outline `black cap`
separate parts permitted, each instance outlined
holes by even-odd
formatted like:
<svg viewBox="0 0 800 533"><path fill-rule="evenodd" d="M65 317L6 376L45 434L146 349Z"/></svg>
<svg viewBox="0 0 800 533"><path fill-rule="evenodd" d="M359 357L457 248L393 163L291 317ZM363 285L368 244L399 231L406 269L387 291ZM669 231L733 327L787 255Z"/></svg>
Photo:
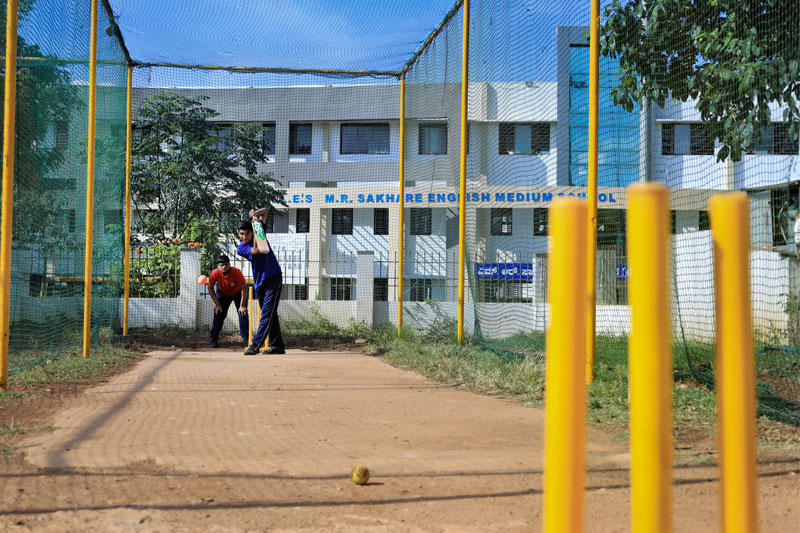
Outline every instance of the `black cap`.
<svg viewBox="0 0 800 533"><path fill-rule="evenodd" d="M231 262L228 256L223 254L224 255L220 255L217 259L217 264L224 263L226 264Z"/></svg>

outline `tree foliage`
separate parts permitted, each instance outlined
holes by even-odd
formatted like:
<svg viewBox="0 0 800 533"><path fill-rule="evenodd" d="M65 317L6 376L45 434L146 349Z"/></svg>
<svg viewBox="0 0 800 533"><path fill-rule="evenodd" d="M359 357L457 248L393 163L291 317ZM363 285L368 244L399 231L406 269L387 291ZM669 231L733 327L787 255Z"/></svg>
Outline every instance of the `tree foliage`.
<svg viewBox="0 0 800 533"><path fill-rule="evenodd" d="M63 150L44 141L53 134L53 126L84 106L68 71L42 53L38 45L29 43L21 35L17 40L17 57L43 57L44 61L18 61L16 77L15 163L14 180L13 238L15 248L33 240L44 246L57 242L63 245L68 236L68 227L59 219L60 213L53 209L53 205L65 205L67 196L74 193L65 189L54 189L53 184L66 182L53 181L54 173L64 162L66 155ZM33 8L35 0L25 0L19 3L19 18L23 21ZM0 92L4 93L6 72L4 68L0 72ZM0 12L0 23L5 27L5 1ZM0 97L0 113L5 114L4 97ZM5 49L5 32L0 40ZM0 144L4 134L0 129Z"/></svg>
<svg viewBox="0 0 800 533"><path fill-rule="evenodd" d="M800 116L800 4L799 0L613 0L605 11L600 30L600 48L603 55L619 58L621 69L620 82L614 92L614 101L631 111L634 101L642 103L645 98L663 107L669 97L682 101L694 100L709 135L720 139L723 145L718 155L720 161L730 157L735 161L740 160L743 150L757 141L763 128L779 118L771 115L770 106L785 104L782 120L790 123L789 133L792 139L797 139Z"/></svg>
<svg viewBox="0 0 800 533"><path fill-rule="evenodd" d="M271 186L275 182L268 173L261 173L258 168L267 161L264 148L264 132L261 124L234 124L224 133L217 134L217 125L210 120L219 114L202 103L206 97L190 98L171 92L162 92L147 99L141 106L133 140L132 181L133 196L138 216L138 230L148 241L157 242L166 239L183 241L209 235L234 234L236 223L254 207L281 202L283 192Z"/></svg>

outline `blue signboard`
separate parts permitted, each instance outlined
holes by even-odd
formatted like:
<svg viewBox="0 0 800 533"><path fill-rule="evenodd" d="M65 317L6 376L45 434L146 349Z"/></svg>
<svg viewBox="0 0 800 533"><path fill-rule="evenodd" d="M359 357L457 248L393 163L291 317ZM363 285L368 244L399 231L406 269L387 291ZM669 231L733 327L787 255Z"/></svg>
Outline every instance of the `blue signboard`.
<svg viewBox="0 0 800 533"><path fill-rule="evenodd" d="M627 281L630 273L629 269L627 264L616 264L616 281Z"/></svg>
<svg viewBox="0 0 800 533"><path fill-rule="evenodd" d="M504 279L527 280L533 280L533 263L476 263L475 269L477 279Z"/></svg>

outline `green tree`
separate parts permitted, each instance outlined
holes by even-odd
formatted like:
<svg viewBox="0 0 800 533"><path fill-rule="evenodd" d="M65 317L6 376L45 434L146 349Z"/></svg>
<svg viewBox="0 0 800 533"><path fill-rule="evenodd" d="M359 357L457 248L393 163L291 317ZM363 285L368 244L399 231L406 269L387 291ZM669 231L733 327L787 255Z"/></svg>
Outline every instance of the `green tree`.
<svg viewBox="0 0 800 533"><path fill-rule="evenodd" d="M614 101L630 111L635 100L641 104L645 98L663 107L668 97L683 101L694 99L709 136L719 138L723 145L718 155L720 162L730 156L734 161L740 160L744 149L758 140L764 127L771 123L770 104L786 104L782 120L790 123L790 137L796 140L798 133L800 90L800 1L790 0L613 0L604 13L605 20L600 29L600 48L603 55L619 58L621 68L619 84L614 91Z"/></svg>
<svg viewBox="0 0 800 533"><path fill-rule="evenodd" d="M20 36L17 40L17 58L42 58L42 60L18 60L16 86L15 156L13 230L14 246L18 247L26 242L36 242L45 246L57 242L63 244L68 236L68 231L53 205L65 205L67 196L75 193L68 190L68 181L48 180L63 163L67 154L52 143L45 142L48 138L52 141L56 124L62 122L84 104L79 98L78 90L72 83L70 73L51 58L44 55L36 44L32 44ZM19 20L23 22L32 10L35 0L24 0L19 3ZM4 113L5 69L0 71L0 113ZM0 9L0 23L4 29L6 23L6 2L2 1ZM5 32L1 33L0 42L5 51ZM4 134L0 128L0 144ZM66 185L61 190L53 186Z"/></svg>
<svg viewBox="0 0 800 533"><path fill-rule="evenodd" d="M259 164L266 162L264 130L260 124L235 124L225 131L217 132L218 127L211 119L219 115L216 111L202 105L205 97L191 98L171 92L162 92L147 99L140 107L133 140L132 183L133 196L138 217L138 231L152 243L164 240L184 241L212 235L235 234L235 224L253 207L282 201L283 192L271 186L275 182L268 173L259 173ZM217 242L209 243L216 249Z"/></svg>

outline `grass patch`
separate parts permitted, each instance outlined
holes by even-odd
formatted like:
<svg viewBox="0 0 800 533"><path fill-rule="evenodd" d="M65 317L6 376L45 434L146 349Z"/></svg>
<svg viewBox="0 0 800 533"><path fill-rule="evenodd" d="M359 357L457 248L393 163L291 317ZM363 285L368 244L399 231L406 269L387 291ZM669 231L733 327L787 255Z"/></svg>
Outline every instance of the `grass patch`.
<svg viewBox="0 0 800 533"><path fill-rule="evenodd" d="M28 432L28 428L18 423L15 423L13 419L8 423L0 424L0 436L7 436L22 435Z"/></svg>
<svg viewBox="0 0 800 533"><path fill-rule="evenodd" d="M12 457L18 454L19 452L18 448L16 447L3 444L0 444L0 457Z"/></svg>
<svg viewBox="0 0 800 533"><path fill-rule="evenodd" d="M433 341L424 333L409 332L404 338L398 339L385 331L380 342L373 344L373 337L366 337L371 347L377 348L391 364L421 373L438 382L465 387L478 392L514 399L526 404L544 405L545 365L544 361L545 337L544 333L520 334L498 343L480 343L466 342L462 345L449 341ZM588 419L592 423L628 428L628 367L619 361L627 361L627 337L599 337L598 344L596 378L587 391ZM676 426L711 428L715 421L715 400L713 391L693 381L680 379L679 376L688 376L685 362L676 366L676 384L673 390L674 404L674 418ZM505 357L503 352L516 353L515 357ZM627 436L624 428L619 433ZM683 359L679 353L675 359Z"/></svg>
<svg viewBox="0 0 800 533"><path fill-rule="evenodd" d="M384 345L383 350L388 361L400 367L419 372L437 381L453 385L464 386L477 391L505 397L514 397L525 403L539 403L543 402L544 368L542 361L533 358L511 362L507 362L496 355L473 344L467 343L460 345L449 342L420 342L421 339L398 340L390 345Z"/></svg>
<svg viewBox="0 0 800 533"><path fill-rule="evenodd" d="M34 387L48 384L88 382L99 376L107 375L113 372L116 368L126 364L137 357L140 351L123 346L103 345L93 348L89 357L84 358L80 353L74 352L59 358L47 361L31 369L16 374L9 379L9 390L0 392L0 398L7 397L13 397L15 387Z"/></svg>

